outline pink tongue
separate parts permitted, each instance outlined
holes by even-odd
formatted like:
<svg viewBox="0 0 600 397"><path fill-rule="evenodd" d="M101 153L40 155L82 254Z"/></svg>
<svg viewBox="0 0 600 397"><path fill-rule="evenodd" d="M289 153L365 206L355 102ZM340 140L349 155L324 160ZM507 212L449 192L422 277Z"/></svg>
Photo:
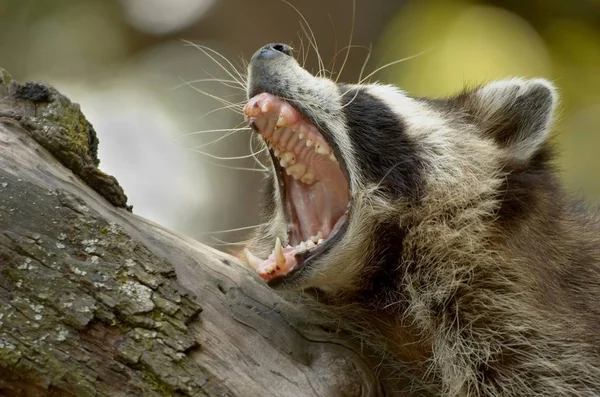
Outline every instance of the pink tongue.
<svg viewBox="0 0 600 397"><path fill-rule="evenodd" d="M287 247L283 249L284 256L286 261L284 265L279 265L276 263L275 254L273 253L258 267L257 272L263 279L267 281L281 275L286 275L291 271L297 266L297 262L294 256L296 252L295 248Z"/></svg>

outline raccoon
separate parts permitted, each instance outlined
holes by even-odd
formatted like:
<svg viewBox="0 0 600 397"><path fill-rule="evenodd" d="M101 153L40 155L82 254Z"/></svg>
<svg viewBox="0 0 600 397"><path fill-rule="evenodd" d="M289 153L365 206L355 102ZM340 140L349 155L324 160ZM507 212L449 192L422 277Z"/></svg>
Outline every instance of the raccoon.
<svg viewBox="0 0 600 397"><path fill-rule="evenodd" d="M549 139L558 101L557 89L545 79L506 79L467 89L451 97L436 99L412 97L395 86L377 84L344 84L310 74L294 59L290 46L271 43L255 52L249 64L245 116L261 141L268 146L273 169L266 182L265 211L266 221L244 251L247 262L273 288L319 292L319 297L332 307L353 307L354 319L378 335L394 361L408 367L411 373L438 396L600 396L600 231L598 215L568 197L561 187L552 164L553 152Z"/></svg>

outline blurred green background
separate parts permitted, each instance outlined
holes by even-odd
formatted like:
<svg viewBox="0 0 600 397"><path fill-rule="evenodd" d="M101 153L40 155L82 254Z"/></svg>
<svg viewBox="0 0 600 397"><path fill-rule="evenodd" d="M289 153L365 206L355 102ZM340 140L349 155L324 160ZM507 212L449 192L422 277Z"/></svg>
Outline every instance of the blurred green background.
<svg viewBox="0 0 600 397"><path fill-rule="evenodd" d="M371 48L364 75L391 61L410 58L375 74L372 79L396 84L414 95L448 95L465 85L514 76L549 78L559 86L562 101L555 139L559 148L561 175L571 192L595 203L600 196L600 156L596 153L600 140L600 0L580 0L480 1L356 0L356 20L353 24L352 0L290 0L294 7L279 0L0 0L0 65L19 80L39 80L51 83L80 105L99 133L101 168L117 177L125 188L136 213L222 249L243 238L247 230L224 232L258 223L258 204L261 173L242 169L258 167L250 153L250 131L226 129L242 126L243 119L235 108L245 98L242 90L234 82L196 81L238 77L225 60L215 53L189 45L183 39L218 51L243 75L245 62L258 47L270 42L287 42L297 49L309 47L298 9L314 32L321 57L337 77L354 26L351 52L339 79L355 83ZM314 50L308 52L307 69L319 69ZM225 71L212 58L225 65Z"/></svg>

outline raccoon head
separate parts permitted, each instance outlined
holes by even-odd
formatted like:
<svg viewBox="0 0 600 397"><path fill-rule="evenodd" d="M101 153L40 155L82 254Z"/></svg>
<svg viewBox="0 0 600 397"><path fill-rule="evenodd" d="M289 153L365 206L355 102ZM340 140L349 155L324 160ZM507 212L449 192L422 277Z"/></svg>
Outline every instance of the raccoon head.
<svg viewBox="0 0 600 397"><path fill-rule="evenodd" d="M266 225L259 230L245 251L246 259L270 285L288 288L316 288L333 293L361 290L376 278L385 283L389 273L403 265L408 241L413 233L424 225L446 228L453 223L457 232L464 217L480 222L493 221L498 214L506 187L506 175L527 169L545 146L557 99L555 88L548 81L515 79L493 82L444 99L413 98L395 86L376 84L343 84L312 75L297 63L286 44L270 44L258 50L250 60L247 92L249 100L244 110L251 126L269 150L273 166L266 185L265 205Z"/></svg>

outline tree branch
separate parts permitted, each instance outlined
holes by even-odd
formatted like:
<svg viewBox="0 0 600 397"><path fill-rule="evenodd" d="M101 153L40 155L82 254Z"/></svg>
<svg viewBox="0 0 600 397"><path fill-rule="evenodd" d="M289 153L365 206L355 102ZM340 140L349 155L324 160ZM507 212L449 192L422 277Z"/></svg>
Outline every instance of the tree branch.
<svg viewBox="0 0 600 397"><path fill-rule="evenodd" d="M117 180L97 169L97 137L78 107L54 89L41 84L18 84L0 69L0 394L10 396L109 396L148 396L171 395L200 396L380 396L386 386L380 383L360 347L323 312L303 303L309 299L301 295L275 293L233 258L132 214Z"/></svg>

